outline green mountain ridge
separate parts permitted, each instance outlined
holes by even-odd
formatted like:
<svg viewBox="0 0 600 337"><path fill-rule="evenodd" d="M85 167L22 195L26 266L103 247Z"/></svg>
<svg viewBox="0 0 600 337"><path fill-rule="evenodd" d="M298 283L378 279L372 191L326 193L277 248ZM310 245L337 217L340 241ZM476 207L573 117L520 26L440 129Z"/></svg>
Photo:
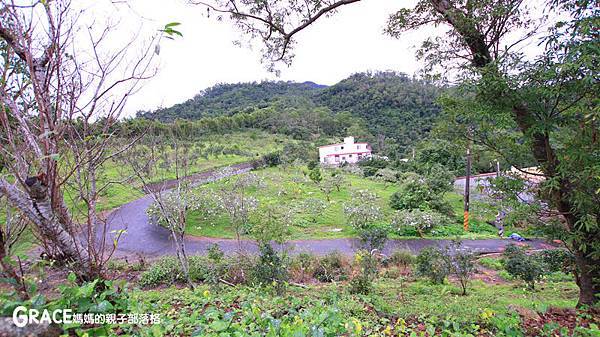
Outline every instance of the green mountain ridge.
<svg viewBox="0 0 600 337"><path fill-rule="evenodd" d="M405 152L431 130L440 110L435 102L443 89L429 82L409 77L405 74L394 72L368 72L355 74L331 86L320 85L313 82L270 81L216 85L201 92L193 98L185 102L150 112L140 112L137 116L141 118L166 122L178 120L200 120L208 118L229 117L260 113L263 120L259 127L276 133L281 131L301 140L315 134L326 134L332 136L340 136L344 133L351 134L371 142L380 150L388 149L394 152ZM281 123L285 120L293 122Z"/></svg>

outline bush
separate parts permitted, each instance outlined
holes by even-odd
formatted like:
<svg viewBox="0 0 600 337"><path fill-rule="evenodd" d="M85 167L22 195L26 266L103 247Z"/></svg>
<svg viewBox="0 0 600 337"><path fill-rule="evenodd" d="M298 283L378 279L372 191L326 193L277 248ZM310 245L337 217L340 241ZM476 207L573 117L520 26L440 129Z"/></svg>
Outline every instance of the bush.
<svg viewBox="0 0 600 337"><path fill-rule="evenodd" d="M140 275L139 285L143 287L154 287L160 285L170 285L179 282L186 282L185 276L177 259L171 256L167 256L160 259L154 263L145 271ZM193 282L205 281L207 277L209 264L205 258L200 256L192 256L188 258L190 278Z"/></svg>
<svg viewBox="0 0 600 337"><path fill-rule="evenodd" d="M290 264L290 274L300 282L305 282L308 275L312 275L314 271L315 266L317 263L317 258L313 255L309 253L300 253L291 259Z"/></svg>
<svg viewBox="0 0 600 337"><path fill-rule="evenodd" d="M259 256L253 270L253 281L261 285L272 285L280 292L283 288L284 284L287 280L288 276L286 260L285 256L277 253L269 243L259 245Z"/></svg>
<svg viewBox="0 0 600 337"><path fill-rule="evenodd" d="M386 264L390 264L406 268L412 266L415 262L415 257L410 251L404 250L396 250L388 257L390 258L386 259Z"/></svg>
<svg viewBox="0 0 600 337"><path fill-rule="evenodd" d="M313 273L313 277L317 280L321 282L327 282L338 281L343 280L347 278L347 271L344 265L344 261L342 256L339 252L335 251L327 254L320 259L317 264Z"/></svg>
<svg viewBox="0 0 600 337"><path fill-rule="evenodd" d="M532 291L535 286L535 282L540 280L543 276L547 268L542 260L543 259L536 255L528 255L525 251L525 249L512 244L506 247L504 254L506 259L505 264L505 268L510 275L525 282Z"/></svg>
<svg viewBox="0 0 600 337"><path fill-rule="evenodd" d="M449 254L444 250L437 247L426 247L416 257L417 274L424 277L428 277L434 284L442 284L451 271L451 262L449 258Z"/></svg>
<svg viewBox="0 0 600 337"><path fill-rule="evenodd" d="M362 160L358 162L358 164L362 169L362 170L364 177L368 177L373 176L377 173L377 171L384 168L388 166L389 163L385 160L376 158L371 158L367 160Z"/></svg>
<svg viewBox="0 0 600 337"><path fill-rule="evenodd" d="M281 158L281 153L279 152L271 152L273 153L268 153L264 155L263 154L262 161L263 161L265 166L270 167L274 167L280 165L282 161Z"/></svg>
<svg viewBox="0 0 600 337"><path fill-rule="evenodd" d="M539 252L538 255L545 265L547 274L548 273L562 272L566 274L573 272L575 267L575 262L573 254L568 251L564 249L547 249Z"/></svg>
<svg viewBox="0 0 600 337"><path fill-rule="evenodd" d="M461 248L461 244L459 240L452 243L453 251L450 256L451 264L451 273L456 277L460 284L462 291L462 295L467 295L467 287L469 283L471 275L475 272L476 268L474 262L475 258L474 254Z"/></svg>
<svg viewBox="0 0 600 337"><path fill-rule="evenodd" d="M163 284L168 285L172 284L183 277L179 275L180 271L180 265L176 258L170 256L168 257L163 257L151 265L148 270L144 271L140 276L139 285L143 287L151 287Z"/></svg>
<svg viewBox="0 0 600 337"><path fill-rule="evenodd" d="M395 213L392 222L392 226L398 235L411 235L415 233L422 237L436 228L452 222L451 219L437 212L431 211L424 211L416 209L411 210L402 210Z"/></svg>
<svg viewBox="0 0 600 337"><path fill-rule="evenodd" d="M206 275L206 282L212 286L216 286L220 285L221 280L224 276L228 268L224 260L224 253L218 244L213 243L209 246L207 256L209 264L208 265Z"/></svg>
<svg viewBox="0 0 600 337"><path fill-rule="evenodd" d="M389 228L388 226L381 226L374 225L364 228L358 230L359 238L365 248L369 250L377 249L378 250L382 250L386 243L388 238Z"/></svg>
<svg viewBox="0 0 600 337"><path fill-rule="evenodd" d="M378 263L376 258L370 252L362 250L356 253L355 257L355 261L357 264L359 269L359 273L352 278L350 282L350 293L357 294L368 294L372 289L372 284L378 273Z"/></svg>

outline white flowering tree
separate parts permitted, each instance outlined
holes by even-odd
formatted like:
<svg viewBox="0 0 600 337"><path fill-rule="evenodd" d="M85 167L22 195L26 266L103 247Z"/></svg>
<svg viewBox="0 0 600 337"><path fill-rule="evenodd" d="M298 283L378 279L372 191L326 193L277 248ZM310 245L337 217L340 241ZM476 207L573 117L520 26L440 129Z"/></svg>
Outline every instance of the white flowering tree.
<svg viewBox="0 0 600 337"><path fill-rule="evenodd" d="M453 222L448 217L433 211L424 211L417 209L413 209L411 210L402 210L396 212L392 220L392 226L397 233L401 235L412 230L416 231L421 238L426 234L431 232L435 228Z"/></svg>
<svg viewBox="0 0 600 337"><path fill-rule="evenodd" d="M241 235L245 233L249 224L250 215L258 208L259 203L257 199L247 194L250 187L259 187L261 184L260 178L256 175L252 173L247 173L235 177L225 178L225 182L217 194L217 202L221 210L227 214L235 231L237 240L241 248Z"/></svg>
<svg viewBox="0 0 600 337"><path fill-rule="evenodd" d="M351 201L344 205L344 212L348 221L353 228L358 232L362 242L370 249L381 249L387 239L387 228L376 223L382 219L382 211L376 194L366 190L357 190L352 193L351 197Z"/></svg>
<svg viewBox="0 0 600 337"><path fill-rule="evenodd" d="M323 213L327 208L327 203L321 199L313 198L306 198L300 205L300 210L302 214L308 214L310 223L314 225L317 223L318 219Z"/></svg>

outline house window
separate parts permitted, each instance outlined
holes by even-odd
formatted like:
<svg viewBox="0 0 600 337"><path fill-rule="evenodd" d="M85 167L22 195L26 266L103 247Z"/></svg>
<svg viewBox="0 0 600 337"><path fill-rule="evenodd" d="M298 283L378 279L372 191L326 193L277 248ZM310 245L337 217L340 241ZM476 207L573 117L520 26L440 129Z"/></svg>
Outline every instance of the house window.
<svg viewBox="0 0 600 337"><path fill-rule="evenodd" d="M360 145L357 145L357 149L360 149Z"/></svg>
<svg viewBox="0 0 600 337"><path fill-rule="evenodd" d="M341 150L345 149L343 148L345 147L341 146Z"/></svg>
<svg viewBox="0 0 600 337"><path fill-rule="evenodd" d="M349 157L352 158L352 154L350 154Z"/></svg>

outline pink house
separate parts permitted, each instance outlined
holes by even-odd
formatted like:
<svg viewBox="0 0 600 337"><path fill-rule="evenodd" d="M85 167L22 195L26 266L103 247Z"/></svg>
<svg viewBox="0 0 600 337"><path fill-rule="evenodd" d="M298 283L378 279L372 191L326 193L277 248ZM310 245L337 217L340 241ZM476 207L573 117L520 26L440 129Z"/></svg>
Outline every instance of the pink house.
<svg viewBox="0 0 600 337"><path fill-rule="evenodd" d="M356 163L362 159L371 157L371 148L369 144L365 142L354 143L354 137L344 137L344 143L327 145L319 147L319 155L321 164L337 166L345 162L351 164Z"/></svg>

